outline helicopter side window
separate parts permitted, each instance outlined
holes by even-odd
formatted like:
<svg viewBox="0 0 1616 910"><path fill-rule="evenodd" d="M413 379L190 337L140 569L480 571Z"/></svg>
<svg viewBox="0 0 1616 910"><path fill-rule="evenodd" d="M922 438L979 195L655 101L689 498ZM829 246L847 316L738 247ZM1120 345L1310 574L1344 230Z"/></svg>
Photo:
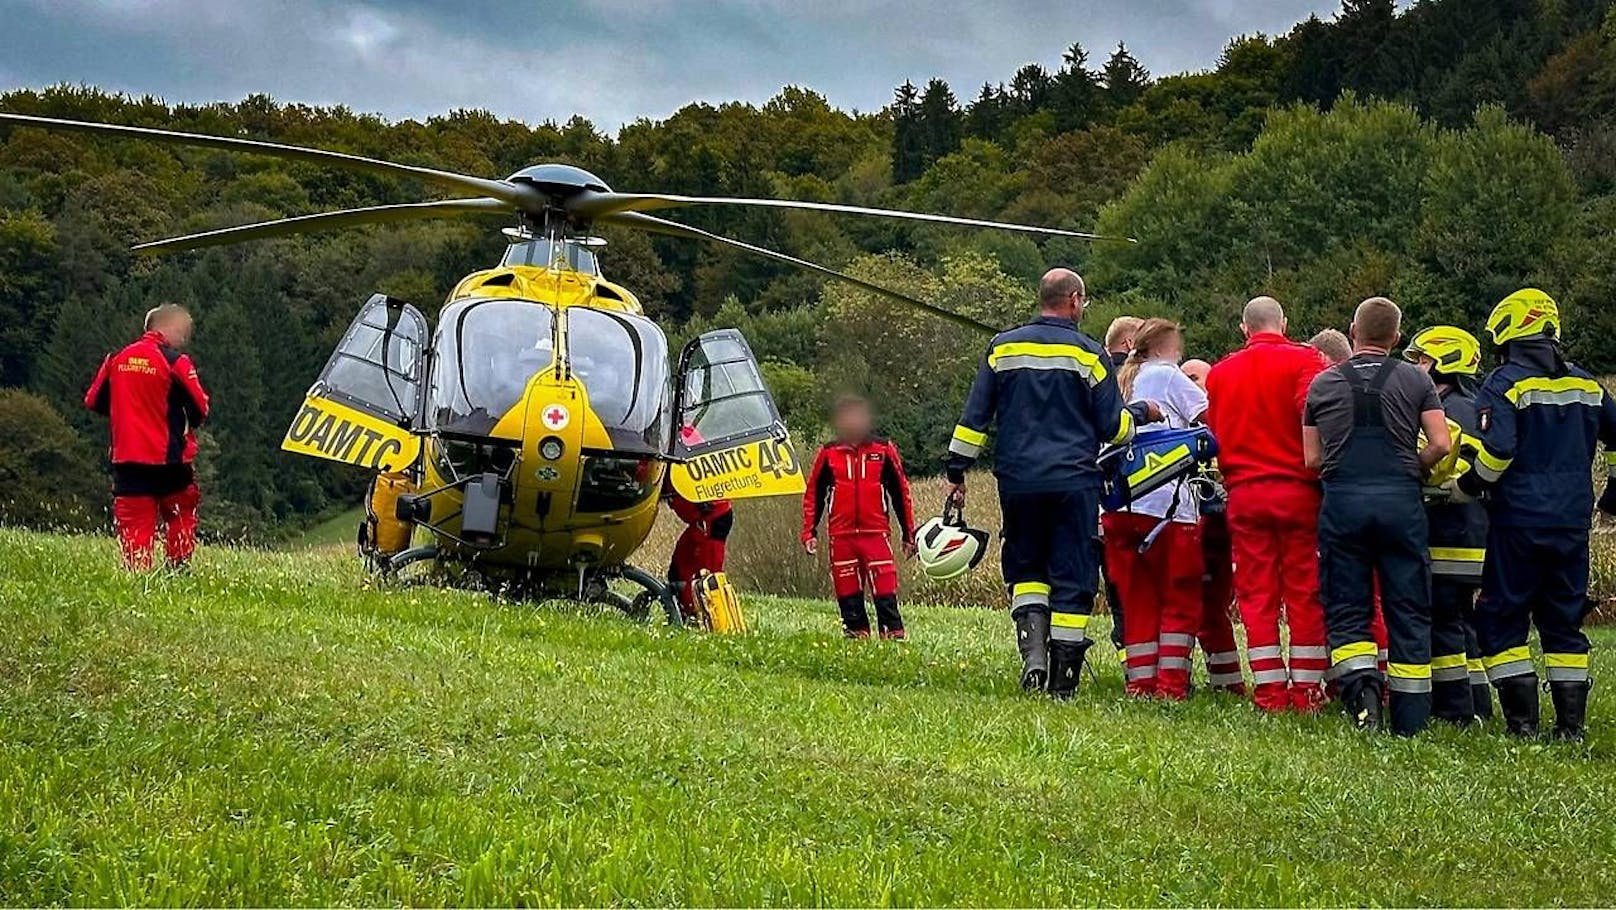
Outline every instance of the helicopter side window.
<svg viewBox="0 0 1616 910"><path fill-rule="evenodd" d="M350 326L328 362L320 380L326 396L403 425L416 417L420 398L422 346L427 330L424 318L412 307L378 294L370 299Z"/></svg>
<svg viewBox="0 0 1616 910"><path fill-rule="evenodd" d="M668 430L670 382L666 339L661 330L649 320L629 314L573 307L567 317L568 351L572 373L582 381L589 398L590 408L606 429L615 449L658 454L664 450Z"/></svg>
<svg viewBox="0 0 1616 910"><path fill-rule="evenodd" d="M674 454L683 457L771 436L780 430L781 423L771 395L765 385L754 357L739 332L727 329L704 334L687 346L681 358L681 380L678 415L680 429Z"/></svg>
<svg viewBox="0 0 1616 910"><path fill-rule="evenodd" d="M486 437L505 414L520 402L530 379L553 363L553 320L550 308L523 301L500 299L456 302L445 309L439 323L429 411L435 428L443 432Z"/></svg>

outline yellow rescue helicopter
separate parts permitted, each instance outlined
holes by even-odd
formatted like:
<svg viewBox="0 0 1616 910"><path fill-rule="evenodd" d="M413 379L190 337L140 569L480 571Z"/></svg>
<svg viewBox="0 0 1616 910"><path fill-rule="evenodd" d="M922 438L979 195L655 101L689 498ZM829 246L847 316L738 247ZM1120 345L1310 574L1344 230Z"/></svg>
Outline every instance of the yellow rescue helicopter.
<svg viewBox="0 0 1616 910"><path fill-rule="evenodd" d="M645 213L684 206L730 205L818 211L1096 239L1080 232L928 214L799 201L614 192L598 176L567 164L529 166L503 179L490 179L320 150L245 139L0 113L0 125L78 132L271 156L406 178L473 196L312 214L138 244L137 252L166 253L336 228L466 216L515 215L504 257L496 267L467 276L451 291L434 328L413 304L378 294L363 304L285 433L283 449L376 471L360 551L374 569L394 574L417 562L531 596L556 596L607 603L639 616L659 603L671 623L681 622L669 584L628 562L652 529L665 484L692 502L792 494L804 489L803 469L745 338L733 328L707 332L675 354L630 290L602 277L592 227L603 224L724 245L836 279L978 331L997 331L977 321L818 264ZM619 579L640 587L633 599L611 587Z"/></svg>

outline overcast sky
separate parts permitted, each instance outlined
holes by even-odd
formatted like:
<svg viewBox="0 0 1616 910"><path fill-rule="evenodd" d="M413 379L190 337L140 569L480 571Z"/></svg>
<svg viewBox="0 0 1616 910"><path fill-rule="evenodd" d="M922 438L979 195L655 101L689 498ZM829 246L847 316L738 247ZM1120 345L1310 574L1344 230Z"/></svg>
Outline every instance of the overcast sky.
<svg viewBox="0 0 1616 910"><path fill-rule="evenodd" d="M666 0L54 0L0 0L0 89L72 81L184 103L234 99L264 91L283 101L336 104L395 118L422 117L456 108L483 108L531 123L581 113L608 129L641 117L661 118L689 101L766 100L787 83L812 87L841 108L871 110L884 106L898 82L943 76L966 101L985 80L1006 81L1018 66L1033 60L1055 68L1069 43L1082 42L1097 65L1120 40L1156 75L1210 67L1230 35L1282 31L1310 13L1331 16L1339 4L1313 0Z"/></svg>

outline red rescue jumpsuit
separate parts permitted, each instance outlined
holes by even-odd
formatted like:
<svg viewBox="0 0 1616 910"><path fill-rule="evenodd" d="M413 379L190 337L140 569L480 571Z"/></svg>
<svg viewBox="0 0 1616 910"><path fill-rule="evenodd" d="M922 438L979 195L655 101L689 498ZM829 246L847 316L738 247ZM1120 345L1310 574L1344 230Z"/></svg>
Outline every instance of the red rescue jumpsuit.
<svg viewBox="0 0 1616 910"><path fill-rule="evenodd" d="M192 467L197 448L194 431L208 416L209 400L190 357L171 347L159 332L147 332L138 340L105 359L84 398L85 407L110 418L114 519L126 568L139 571L151 568L157 526L166 525L165 552L169 565L184 565L194 553L199 495Z"/></svg>
<svg viewBox="0 0 1616 910"><path fill-rule="evenodd" d="M1317 710L1324 702L1323 681L1330 662L1318 590L1317 522L1321 499L1318 477L1303 462L1301 422L1308 386L1325 365L1315 349L1288 341L1281 333L1253 333L1245 347L1215 364L1207 379L1209 406L1206 421L1219 443L1219 463L1229 495L1227 511L1234 561L1234 583L1247 638L1248 659L1255 684L1254 701L1264 711ZM1281 649L1281 617L1290 631L1290 661L1288 670Z"/></svg>
<svg viewBox="0 0 1616 910"><path fill-rule="evenodd" d="M854 638L868 637L871 628L863 600L866 586L873 595L881 637L903 639L905 631L897 600L898 573L889 538L891 518L895 512L905 546L913 543L915 527L909 486L898 450L890 441L873 437L857 444L831 442L820 449L809 475L803 501L802 541L815 539L820 518L828 515L829 553L832 581L846 636Z"/></svg>
<svg viewBox="0 0 1616 910"><path fill-rule="evenodd" d="M728 536L733 524L733 507L727 499L695 504L674 493L671 497L670 504L674 512L687 526L674 547L669 570L669 580L675 587L682 611L688 617L695 613L695 594L693 582L704 571L715 574L724 571Z"/></svg>

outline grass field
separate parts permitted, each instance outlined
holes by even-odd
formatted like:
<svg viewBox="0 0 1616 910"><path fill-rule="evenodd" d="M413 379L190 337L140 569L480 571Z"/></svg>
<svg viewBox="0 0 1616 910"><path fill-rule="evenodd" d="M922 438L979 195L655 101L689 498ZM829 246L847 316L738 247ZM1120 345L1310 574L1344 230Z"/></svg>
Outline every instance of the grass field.
<svg viewBox="0 0 1616 910"><path fill-rule="evenodd" d="M1443 730L1413 743L1353 734L1338 717L1262 719L1232 698L1200 697L1188 705L1126 704L1110 657L1073 704L1055 705L1018 694L1006 618L986 611L913 608L909 645L840 642L828 603L753 598L754 635L721 639L640 626L612 616L498 603L460 592L367 589L342 555L207 550L189 577L135 578L118 573L109 541L0 531L0 904L942 904L1611 905L1616 891L1616 697L1596 690L1591 743L1580 747L1523 746L1488 733Z"/></svg>

